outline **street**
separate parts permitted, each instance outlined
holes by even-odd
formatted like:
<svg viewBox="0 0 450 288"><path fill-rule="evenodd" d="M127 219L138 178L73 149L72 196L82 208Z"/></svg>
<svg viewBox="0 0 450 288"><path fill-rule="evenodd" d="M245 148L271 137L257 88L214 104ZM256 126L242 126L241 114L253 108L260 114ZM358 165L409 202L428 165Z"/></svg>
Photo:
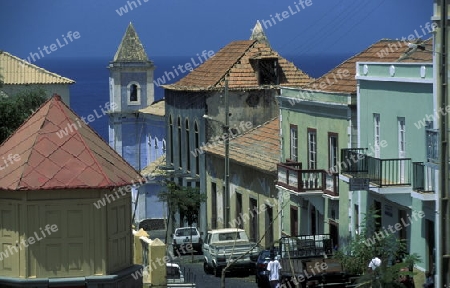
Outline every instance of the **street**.
<svg viewBox="0 0 450 288"><path fill-rule="evenodd" d="M192 262L191 255L185 255L174 259L173 263L174 262L179 264L183 272L185 278L185 282L195 283L197 288L220 287L221 278L210 274L206 274L203 270L203 255L194 255L194 262ZM258 286L255 282L255 275L253 274L250 275L233 273L227 274L225 281L225 287L255 288Z"/></svg>

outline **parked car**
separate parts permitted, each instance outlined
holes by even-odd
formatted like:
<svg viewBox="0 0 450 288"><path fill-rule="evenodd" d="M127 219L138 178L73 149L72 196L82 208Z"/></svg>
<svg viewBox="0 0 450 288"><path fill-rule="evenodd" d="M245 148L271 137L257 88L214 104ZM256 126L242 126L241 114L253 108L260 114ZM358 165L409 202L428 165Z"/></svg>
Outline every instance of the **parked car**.
<svg viewBox="0 0 450 288"><path fill-rule="evenodd" d="M187 246L189 244L191 244L193 249L199 253L202 253L202 248L203 242L202 237L202 233L200 233L196 227L183 227L175 229L173 236L173 242L172 240L173 249L173 254L176 256L185 253L191 252Z"/></svg>
<svg viewBox="0 0 450 288"><path fill-rule="evenodd" d="M245 230L234 228L225 228L208 231L203 247L204 261L204 270L207 274L212 273L217 277L221 277L222 269L228 265L230 260L237 260L233 264L227 268L227 271L239 271L249 273L254 273L255 265L259 252L259 246L249 240Z"/></svg>
<svg viewBox="0 0 450 288"><path fill-rule="evenodd" d="M268 277L267 264L269 263L270 259L270 255L271 251L269 250L262 250L259 255L256 263L255 274L255 282L257 283L258 287L262 287L266 288L270 287L269 279Z"/></svg>
<svg viewBox="0 0 450 288"><path fill-rule="evenodd" d="M184 276L179 265L174 263L166 263L166 274L167 282L168 284L177 283L184 283Z"/></svg>

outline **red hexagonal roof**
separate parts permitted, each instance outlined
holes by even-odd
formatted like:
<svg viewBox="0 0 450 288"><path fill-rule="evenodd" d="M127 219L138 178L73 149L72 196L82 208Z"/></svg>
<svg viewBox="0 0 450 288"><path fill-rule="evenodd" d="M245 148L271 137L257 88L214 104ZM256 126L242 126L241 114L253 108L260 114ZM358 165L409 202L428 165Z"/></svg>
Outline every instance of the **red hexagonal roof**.
<svg viewBox="0 0 450 288"><path fill-rule="evenodd" d="M112 188L131 184L141 178L140 174L132 167L97 134L86 124L61 100L60 96L55 95L45 103L0 146L0 189L11 190L32 190L90 188Z"/></svg>

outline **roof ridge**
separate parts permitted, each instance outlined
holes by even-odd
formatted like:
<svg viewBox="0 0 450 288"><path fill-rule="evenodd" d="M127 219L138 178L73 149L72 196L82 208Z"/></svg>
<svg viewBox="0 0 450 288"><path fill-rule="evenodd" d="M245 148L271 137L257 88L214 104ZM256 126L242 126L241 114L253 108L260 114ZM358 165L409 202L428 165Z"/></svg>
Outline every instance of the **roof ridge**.
<svg viewBox="0 0 450 288"><path fill-rule="evenodd" d="M97 158L93 153L92 149L86 142L84 138L81 134L79 130L80 129L75 129L75 134L79 136L81 140L87 149L89 154L93 159L100 172L106 180L109 185L113 186L109 178L105 173L103 168L100 164ZM82 121L84 123L84 127L87 128L97 136L102 139L100 135L87 124ZM59 100L58 102L62 104L66 108L76 116L78 116L72 109L68 106L63 101ZM126 161L122 161L136 172L142 177L143 176ZM71 119L70 119L65 111L62 111L64 115L67 119L68 121L73 123ZM123 159L117 152L108 145L115 154L121 159ZM58 97L60 97L59 94ZM61 106L58 107L61 108ZM80 121L79 117L78 118ZM130 180L131 181L134 179Z"/></svg>
<svg viewBox="0 0 450 288"><path fill-rule="evenodd" d="M264 126L269 124L269 123L278 119L279 117L279 115L275 117L260 124L252 128L245 132L240 134L237 136L230 139L230 140L239 138L240 137L248 134L255 131L255 130L260 128Z"/></svg>
<svg viewBox="0 0 450 288"><path fill-rule="evenodd" d="M73 83L67 83L69 84L73 84L77 82L69 78L62 76L58 74L45 69L45 68L40 67L24 59L22 59L8 52L4 51L0 51L0 55L3 54L16 60L20 62L19 65L26 65L31 67L29 68L34 68L34 69L43 71L43 72L55 77L68 81Z"/></svg>
<svg viewBox="0 0 450 288"><path fill-rule="evenodd" d="M28 117L16 130L17 131L26 123L27 123L30 118L42 108L53 98L50 98L40 106L38 110L37 110ZM22 165L21 168L23 168L22 172L20 174L19 180L17 183L18 187L16 188L20 188L19 186L24 176L25 168L26 165ZM36 144L37 139L39 135L39 130L34 133L34 138L33 145L29 146L32 147ZM45 121L46 117L44 116L51 110L49 109L48 108L45 115L44 114L41 121L40 128L42 128L42 126ZM28 165L32 152L33 149L31 148L27 158L25 162ZM11 134L11 136L15 134L15 132ZM7 139L3 142L6 143Z"/></svg>
<svg viewBox="0 0 450 288"><path fill-rule="evenodd" d="M101 175L105 178L109 185L110 183L109 179L107 176L104 172L101 166L95 156L93 155L91 150L80 133L79 129L75 129L75 135L79 136L81 140L85 147L90 149L86 149L89 154L94 161ZM72 119L70 119L66 112L62 108L64 107L76 115L70 108L62 101L61 100L59 95L56 96L58 97L51 97L56 99L53 100L58 102L55 103L58 103L57 108L61 110L62 113L68 122L69 123L73 123ZM85 122L84 124L85 126L92 130ZM86 169L86 166L83 171L83 173Z"/></svg>

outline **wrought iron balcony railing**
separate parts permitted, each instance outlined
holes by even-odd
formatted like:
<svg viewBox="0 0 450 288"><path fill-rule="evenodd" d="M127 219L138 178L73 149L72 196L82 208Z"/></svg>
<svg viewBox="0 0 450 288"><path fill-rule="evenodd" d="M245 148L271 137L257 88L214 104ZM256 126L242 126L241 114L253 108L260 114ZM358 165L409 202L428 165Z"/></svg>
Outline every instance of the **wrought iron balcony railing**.
<svg viewBox="0 0 450 288"><path fill-rule="evenodd" d="M369 156L361 152L365 152L368 150L360 147L355 149L341 149L341 157L342 161L340 166L342 174L357 175L358 177L369 178L371 183L379 187L388 186L411 185L411 158L404 158L382 159Z"/></svg>

